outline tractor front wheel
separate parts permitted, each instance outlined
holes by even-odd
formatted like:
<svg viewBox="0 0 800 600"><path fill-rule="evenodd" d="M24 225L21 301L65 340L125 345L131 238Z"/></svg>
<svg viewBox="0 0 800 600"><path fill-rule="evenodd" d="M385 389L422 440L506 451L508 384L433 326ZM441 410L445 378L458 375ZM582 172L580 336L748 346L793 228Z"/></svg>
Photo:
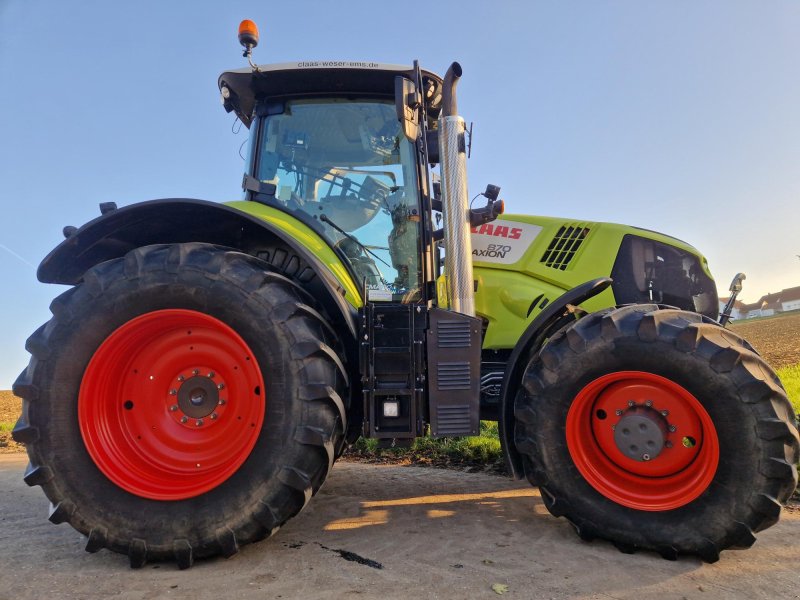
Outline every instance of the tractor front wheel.
<svg viewBox="0 0 800 600"><path fill-rule="evenodd" d="M304 290L260 260L241 253L204 244L147 246L88 270L80 284L58 297L51 306L54 317L27 340L32 362L13 387L23 399L23 412L13 436L27 445L30 463L24 479L31 485L41 485L52 504L50 521L68 522L87 537L87 551L105 548L128 555L132 566L139 567L149 560L174 560L185 569L198 557L234 554L241 545L266 537L301 509L323 483L346 431L345 395L348 382L337 337Z"/></svg>
<svg viewBox="0 0 800 600"><path fill-rule="evenodd" d="M697 314L650 305L633 305L589 315L559 331L528 364L515 404L515 443L522 454L526 477L541 489L543 501L552 514L568 518L583 539L605 538L623 550L650 549L674 560L679 554L693 554L713 563L723 548L750 546L755 540L754 533L775 523L797 483L798 433L791 407L776 375L742 338Z"/></svg>

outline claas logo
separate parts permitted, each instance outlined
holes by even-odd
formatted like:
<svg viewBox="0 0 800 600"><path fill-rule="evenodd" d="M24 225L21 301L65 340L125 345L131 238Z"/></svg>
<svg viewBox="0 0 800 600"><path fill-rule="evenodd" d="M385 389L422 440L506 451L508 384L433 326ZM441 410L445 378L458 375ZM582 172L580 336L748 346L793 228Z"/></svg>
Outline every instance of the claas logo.
<svg viewBox="0 0 800 600"><path fill-rule="evenodd" d="M472 233L510 239L520 239L523 230L519 228L512 228L502 225L484 224L479 227L470 228Z"/></svg>

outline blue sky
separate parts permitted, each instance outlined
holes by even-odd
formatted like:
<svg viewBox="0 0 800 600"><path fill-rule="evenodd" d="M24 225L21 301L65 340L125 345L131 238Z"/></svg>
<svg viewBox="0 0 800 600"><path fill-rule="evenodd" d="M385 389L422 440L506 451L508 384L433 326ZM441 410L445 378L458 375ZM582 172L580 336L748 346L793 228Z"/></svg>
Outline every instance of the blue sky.
<svg viewBox="0 0 800 600"><path fill-rule="evenodd" d="M747 272L744 301L800 283L800 238L796 232L800 191L800 72L800 3L793 1L556 1L396 3L373 1L216 2L0 0L0 72L4 86L0 99L0 187L4 223L0 233L0 308L3 342L0 351L0 389L7 389L28 360L23 340L49 317L48 303L62 288L36 282L35 266L60 239L63 225L80 225L98 214L97 203L112 200L121 205L161 197L194 197L220 201L239 198L242 164L238 151L248 132L232 133L233 118L220 108L216 81L221 70L244 67L235 33L242 18L255 19L263 34L255 56L262 63L307 59L340 59L408 63L417 57L425 67L442 73L453 59L461 62L465 73L459 88L459 110L476 127L469 176L473 193L491 182L502 186L508 211L627 223L668 233L692 243L706 255L723 291L736 270Z"/></svg>

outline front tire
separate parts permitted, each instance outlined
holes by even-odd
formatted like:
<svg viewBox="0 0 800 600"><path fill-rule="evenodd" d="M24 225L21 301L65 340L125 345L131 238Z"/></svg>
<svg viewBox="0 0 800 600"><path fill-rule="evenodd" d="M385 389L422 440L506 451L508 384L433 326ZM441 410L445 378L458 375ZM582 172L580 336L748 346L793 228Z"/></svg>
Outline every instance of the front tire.
<svg viewBox="0 0 800 600"><path fill-rule="evenodd" d="M755 540L754 533L772 525L797 484L798 433L790 405L777 377L744 340L701 315L649 305L635 305L588 315L557 333L528 365L515 404L515 443L522 454L526 478L540 487L544 503L552 514L568 518L583 539L606 538L623 550L650 549L672 560L680 554L693 554L713 563L725 547L749 547Z"/></svg>
<svg viewBox="0 0 800 600"><path fill-rule="evenodd" d="M24 480L31 485L41 485L52 504L50 521L68 523L88 537L87 551L106 548L128 555L134 568L150 560L174 560L184 569L197 558L235 553L241 545L266 537L299 511L323 483L347 430L344 394L349 383L335 333L302 289L258 259L241 253L203 244L145 246L89 270L80 284L58 297L51 306L54 317L27 340L32 362L13 387L23 399L23 412L13 436L27 445L30 463Z"/></svg>

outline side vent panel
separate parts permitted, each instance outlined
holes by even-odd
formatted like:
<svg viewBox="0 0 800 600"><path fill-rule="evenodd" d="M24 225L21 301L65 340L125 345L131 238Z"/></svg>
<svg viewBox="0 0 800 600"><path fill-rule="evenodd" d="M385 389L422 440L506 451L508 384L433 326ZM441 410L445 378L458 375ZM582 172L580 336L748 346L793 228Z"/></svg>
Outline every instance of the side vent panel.
<svg viewBox="0 0 800 600"><path fill-rule="evenodd" d="M481 334L482 323L479 319L440 309L432 309L429 313L428 350L429 402L431 433L434 437L475 435L479 434Z"/></svg>
<svg viewBox="0 0 800 600"><path fill-rule="evenodd" d="M551 241L547 249L540 260L545 266L563 271L567 269L572 260L591 231L587 224L579 223L572 223L560 227L558 231Z"/></svg>

